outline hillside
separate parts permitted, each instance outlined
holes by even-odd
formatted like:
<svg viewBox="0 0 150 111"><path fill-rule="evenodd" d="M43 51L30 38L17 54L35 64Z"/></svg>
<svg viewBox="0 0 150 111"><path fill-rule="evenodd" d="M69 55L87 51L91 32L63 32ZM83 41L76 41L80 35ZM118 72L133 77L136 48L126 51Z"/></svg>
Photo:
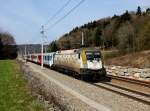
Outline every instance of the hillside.
<svg viewBox="0 0 150 111"><path fill-rule="evenodd" d="M121 53L125 53L134 51L145 50L150 49L150 37L149 39L150 31L150 9L145 10L147 11L142 12L140 7L138 7L136 12L129 12L127 11L121 15L114 15L113 17L109 17L94 21L88 23L78 27L76 27L71 31L65 34L56 41L54 41L49 45L49 49L52 50L57 47L59 49L67 49L80 48L81 46L81 38L82 31L84 34L84 40L85 42L84 47L98 47L108 49L116 49L120 51ZM52 44L56 43L54 48Z"/></svg>
<svg viewBox="0 0 150 111"><path fill-rule="evenodd" d="M27 52L25 53L35 53L33 52L37 53L41 52L41 45L39 44L21 44L23 45L18 45L18 49L19 53L24 54L25 52L25 48L26 46L26 50Z"/></svg>

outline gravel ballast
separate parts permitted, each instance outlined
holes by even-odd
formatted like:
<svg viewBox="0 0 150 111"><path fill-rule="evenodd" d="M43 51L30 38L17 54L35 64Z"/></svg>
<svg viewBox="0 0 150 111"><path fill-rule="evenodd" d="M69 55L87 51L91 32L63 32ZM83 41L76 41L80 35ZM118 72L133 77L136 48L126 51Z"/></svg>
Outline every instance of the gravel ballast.
<svg viewBox="0 0 150 111"><path fill-rule="evenodd" d="M39 82L43 84L42 88L47 95L54 99L55 103L59 105L62 110L74 111L91 111L102 110L104 108L105 110L122 111L147 111L150 109L150 105L146 104L140 102L124 96L114 93L104 89L99 88L88 83L73 78L59 73L49 69L45 68L45 69L41 71L39 66L35 64L31 63L27 63L27 65L25 69L27 71L24 73L27 73L39 79ZM68 90L66 92L65 88L63 88L60 86L64 86L71 90ZM59 82L60 85L56 84L56 82L52 80L55 80ZM79 97L74 96L76 94L80 94ZM88 102L83 100L82 101L83 98L86 100L88 100ZM79 98L80 96L82 99L81 99ZM76 93L74 94L73 92L75 92ZM45 75L47 76L42 76ZM50 78L52 79L47 79ZM27 67L28 65L28 69ZM30 68L30 72L29 70ZM90 103L91 101L91 105Z"/></svg>

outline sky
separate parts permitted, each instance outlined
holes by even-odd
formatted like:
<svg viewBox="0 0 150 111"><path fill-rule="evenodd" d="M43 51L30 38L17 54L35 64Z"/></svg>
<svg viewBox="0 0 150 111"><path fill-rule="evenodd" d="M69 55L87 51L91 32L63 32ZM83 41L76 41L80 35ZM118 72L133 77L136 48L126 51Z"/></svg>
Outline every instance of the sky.
<svg viewBox="0 0 150 111"><path fill-rule="evenodd" d="M41 29L41 26L47 22L68 0L0 0L0 30L5 31L11 33L14 37L16 41L17 44L32 44L41 43L42 39L41 40L42 36L40 33ZM119 15L123 13L127 10L132 11L136 11L137 7L140 6L144 8L145 7L150 6L150 0L86 0L75 10L59 23L53 27L52 27L55 22L66 14L72 8L82 0L71 0L67 6L54 18L49 21L48 24L45 25L45 29L50 28L44 33L47 37L46 42L50 42L57 39L66 33L72 30L74 27L83 25L83 24L106 17L110 17L114 15L115 14Z"/></svg>

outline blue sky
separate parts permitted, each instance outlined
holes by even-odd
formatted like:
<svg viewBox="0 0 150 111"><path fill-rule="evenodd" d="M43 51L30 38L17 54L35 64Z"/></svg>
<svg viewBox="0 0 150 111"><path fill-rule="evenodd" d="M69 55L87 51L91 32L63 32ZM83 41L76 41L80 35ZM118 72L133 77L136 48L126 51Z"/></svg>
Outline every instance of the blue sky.
<svg viewBox="0 0 150 111"><path fill-rule="evenodd" d="M48 19L68 1L69 0L0 0L0 30L7 31L11 33L15 38L17 43L19 44L30 43L40 43L41 41L41 35L40 33L41 25L47 22ZM137 6L150 6L150 1L148 0L85 0L79 7L63 20L58 24L54 27L46 32L48 39L47 41L50 42L53 40L58 39L59 37L73 29L74 27L79 26L85 23L102 18L110 16L112 16L115 14L121 14L127 10L131 11L136 10ZM51 27L51 25L68 12L71 8L77 4L80 0L72 0L64 10L52 20L51 20L47 26L47 27Z"/></svg>

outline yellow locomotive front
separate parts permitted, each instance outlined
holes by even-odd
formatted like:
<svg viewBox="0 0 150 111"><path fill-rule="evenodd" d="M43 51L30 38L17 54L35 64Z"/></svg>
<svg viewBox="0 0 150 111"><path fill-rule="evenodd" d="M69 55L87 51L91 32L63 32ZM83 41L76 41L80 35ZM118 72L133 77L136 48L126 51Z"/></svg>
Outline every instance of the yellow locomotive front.
<svg viewBox="0 0 150 111"><path fill-rule="evenodd" d="M95 50L82 50L81 53L81 61L80 74L82 74L81 78L82 76L82 79L90 78L89 79L91 78L94 79L99 79L101 77L106 75L106 71L103 64L102 56L100 52L101 51Z"/></svg>

